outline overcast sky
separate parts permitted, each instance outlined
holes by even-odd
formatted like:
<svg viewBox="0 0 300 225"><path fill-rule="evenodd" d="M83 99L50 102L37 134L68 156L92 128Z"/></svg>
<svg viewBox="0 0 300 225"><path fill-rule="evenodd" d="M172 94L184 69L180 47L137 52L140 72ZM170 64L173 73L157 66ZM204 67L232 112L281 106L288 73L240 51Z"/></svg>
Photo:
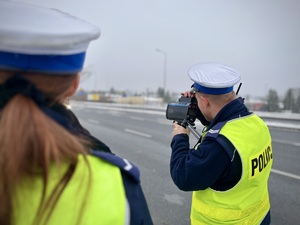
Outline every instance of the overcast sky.
<svg viewBox="0 0 300 225"><path fill-rule="evenodd" d="M300 88L300 0L294 0L189 0L30 0L18 0L59 9L98 25L101 30L101 37L92 43L88 49L85 70L90 71L92 75L82 79L81 86L86 89L108 90L112 87L118 90L131 90L135 92L150 91L156 91L158 87L163 87L164 67L164 54L155 50L159 49L166 53L167 61L166 90L173 92L181 92L189 89L192 83L187 75L187 70L191 65L202 62L216 62L226 64L235 68L241 72L243 86L240 91L240 95L266 96L270 88L276 90L280 96L284 95L288 88Z"/></svg>

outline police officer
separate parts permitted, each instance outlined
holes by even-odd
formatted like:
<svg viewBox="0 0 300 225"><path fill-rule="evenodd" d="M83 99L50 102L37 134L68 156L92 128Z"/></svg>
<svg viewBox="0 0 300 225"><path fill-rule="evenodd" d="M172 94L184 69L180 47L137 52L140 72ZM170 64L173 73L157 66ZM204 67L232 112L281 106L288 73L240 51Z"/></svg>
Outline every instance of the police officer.
<svg viewBox="0 0 300 225"><path fill-rule="evenodd" d="M75 224L94 225L153 224L143 192L141 188L138 168L128 161L111 153L109 147L91 135L87 130L82 127L73 113L64 106L64 100L76 92L79 81L79 73L83 68L86 51L90 41L97 39L101 35L98 27L60 11L23 3L8 1L0 1L0 200L0 225L58 224L71 225Z"/></svg>
<svg viewBox="0 0 300 225"><path fill-rule="evenodd" d="M206 128L197 144L190 150L189 145L189 130L173 122L173 136L171 144L172 151L170 163L171 178L180 190L193 192L190 218L193 225L204 224L249 224L253 225L260 224L270 224L270 204L268 190L268 181L273 159L270 133L267 126L255 113L249 112L244 103L243 98L237 96L233 89L234 85L240 82L240 73L229 66L215 63L201 63L192 66L188 71L188 75L193 82L192 91L183 94L187 97L196 97L199 110L198 118Z"/></svg>

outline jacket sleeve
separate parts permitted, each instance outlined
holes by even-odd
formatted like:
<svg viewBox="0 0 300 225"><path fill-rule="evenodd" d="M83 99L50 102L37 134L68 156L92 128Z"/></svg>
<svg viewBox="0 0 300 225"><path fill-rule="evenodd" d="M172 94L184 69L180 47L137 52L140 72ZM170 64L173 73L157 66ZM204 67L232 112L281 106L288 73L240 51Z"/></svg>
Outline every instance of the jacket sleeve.
<svg viewBox="0 0 300 225"><path fill-rule="evenodd" d="M218 142L213 139L206 138L197 149L192 148L191 150L189 147L189 139L188 135L184 134L178 134L173 137L171 144L172 151L170 165L170 171L173 181L178 188L184 191L188 191L203 190L213 185L218 179L222 174L230 162L230 160L226 152Z"/></svg>
<svg viewBox="0 0 300 225"><path fill-rule="evenodd" d="M151 225L153 224L150 213L140 182L140 176L139 169L134 165L127 160L119 157L113 154L97 151L91 151L92 154L101 158L119 167L122 175L124 187L126 194L127 199L130 207L130 225Z"/></svg>
<svg viewBox="0 0 300 225"><path fill-rule="evenodd" d="M129 202L130 208L130 224L133 225L152 225L153 223L151 217L145 197L141 187L140 183L135 181L131 176L126 173L122 172L122 175L125 189L127 198Z"/></svg>

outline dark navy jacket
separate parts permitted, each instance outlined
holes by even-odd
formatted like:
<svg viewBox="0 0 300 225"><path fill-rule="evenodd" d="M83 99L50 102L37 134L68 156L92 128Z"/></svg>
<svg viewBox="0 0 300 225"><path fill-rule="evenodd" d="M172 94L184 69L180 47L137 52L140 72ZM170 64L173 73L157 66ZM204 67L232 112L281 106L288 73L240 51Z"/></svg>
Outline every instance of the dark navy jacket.
<svg viewBox="0 0 300 225"><path fill-rule="evenodd" d="M225 191L237 184L242 174L242 166L240 157L234 149L233 145L223 136L219 135L217 138L205 138L197 150L189 147L189 136L185 134L178 134L173 137L171 144L172 151L170 163L170 171L173 181L180 190L187 191L192 191L203 190L209 187L215 190ZM227 104L221 111L220 111L209 125L208 130L220 122L226 121L251 114L245 105L242 98L238 98ZM264 225L270 224L270 211L262 223Z"/></svg>

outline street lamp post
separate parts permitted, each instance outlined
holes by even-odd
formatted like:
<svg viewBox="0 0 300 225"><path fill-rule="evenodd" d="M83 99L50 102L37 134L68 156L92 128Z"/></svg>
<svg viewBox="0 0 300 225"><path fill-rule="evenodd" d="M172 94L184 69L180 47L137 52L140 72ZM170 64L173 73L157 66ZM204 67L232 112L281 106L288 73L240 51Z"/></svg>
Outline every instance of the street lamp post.
<svg viewBox="0 0 300 225"><path fill-rule="evenodd" d="M167 68L167 54L166 52L162 50L157 48L156 51L163 54L164 55L164 59L163 74L163 89L165 93L166 90L166 84Z"/></svg>

